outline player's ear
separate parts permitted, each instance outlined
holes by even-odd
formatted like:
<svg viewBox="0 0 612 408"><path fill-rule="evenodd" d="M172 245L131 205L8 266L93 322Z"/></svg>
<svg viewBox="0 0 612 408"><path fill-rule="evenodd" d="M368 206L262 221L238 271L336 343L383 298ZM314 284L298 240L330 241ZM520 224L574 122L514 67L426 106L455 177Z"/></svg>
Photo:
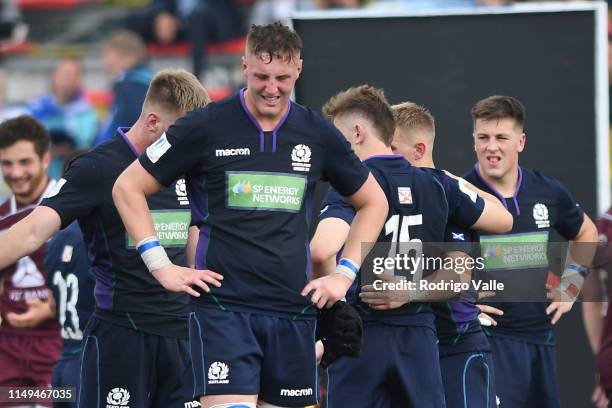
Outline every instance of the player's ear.
<svg viewBox="0 0 612 408"><path fill-rule="evenodd" d="M298 77L299 77L302 71L303 67L303 58L302 60L301 58L296 61L296 66L298 73Z"/></svg>
<svg viewBox="0 0 612 408"><path fill-rule="evenodd" d="M163 125L159 114L155 112L148 112L146 115L145 120L145 124L147 131L155 133L157 133L161 126Z"/></svg>
<svg viewBox="0 0 612 408"><path fill-rule="evenodd" d="M366 131L365 126L361 125L360 123L356 123L353 130L355 135L354 140L355 144L360 144L364 142L366 135Z"/></svg>
<svg viewBox="0 0 612 408"><path fill-rule="evenodd" d="M244 79L245 84L247 81L247 70L249 67L246 61L246 54L242 56L241 66L242 64L242 76Z"/></svg>
<svg viewBox="0 0 612 408"><path fill-rule="evenodd" d="M526 141L526 134L524 133L522 133L519 138L519 143L518 152L522 152L524 150Z"/></svg>
<svg viewBox="0 0 612 408"><path fill-rule="evenodd" d="M41 160L44 171L45 169L45 173L48 168L51 161L51 154L50 150L48 150L42 155Z"/></svg>
<svg viewBox="0 0 612 408"><path fill-rule="evenodd" d="M427 148L425 144L423 142L419 142L415 144L415 158L416 160L420 160L426 153Z"/></svg>

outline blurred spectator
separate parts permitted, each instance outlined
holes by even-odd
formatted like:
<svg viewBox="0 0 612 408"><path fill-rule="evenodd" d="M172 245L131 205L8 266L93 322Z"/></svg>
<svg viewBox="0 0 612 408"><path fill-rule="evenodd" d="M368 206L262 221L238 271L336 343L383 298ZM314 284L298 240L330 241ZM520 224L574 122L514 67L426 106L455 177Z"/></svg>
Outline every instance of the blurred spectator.
<svg viewBox="0 0 612 408"><path fill-rule="evenodd" d="M23 23L20 10L19 9L16 1L10 0L0 0L0 50L12 44L24 41L27 36L28 29L26 24Z"/></svg>
<svg viewBox="0 0 612 408"><path fill-rule="evenodd" d="M128 127L135 123L140 115L143 101L154 73L146 66L146 49L144 44L138 36L128 31L120 31L111 35L106 42L103 51L103 61L105 70L114 76L113 91L113 103L111 107L110 114L102 131L95 141L96 145L114 136L117 128L121 126Z"/></svg>
<svg viewBox="0 0 612 408"><path fill-rule="evenodd" d="M51 178L59 180L63 173L63 165L66 159L75 155L76 147L74 139L63 130L56 129L49 132L50 136L50 145L51 161L48 168L47 173Z"/></svg>
<svg viewBox="0 0 612 408"><path fill-rule="evenodd" d="M83 94L81 79L81 64L77 59L66 58L59 61L51 77L51 89L50 93L30 102L27 106L33 116L41 122L51 132L61 132L71 139L75 148L86 148L91 147L98 131L98 122L97 113Z"/></svg>
<svg viewBox="0 0 612 408"><path fill-rule="evenodd" d="M192 45L193 72L196 76L200 76L205 67L206 47L209 42L219 42L243 36L246 32L245 13L241 0L153 0L147 9L128 16L125 22L126 28L140 34L145 41L167 44L179 41L187 41Z"/></svg>

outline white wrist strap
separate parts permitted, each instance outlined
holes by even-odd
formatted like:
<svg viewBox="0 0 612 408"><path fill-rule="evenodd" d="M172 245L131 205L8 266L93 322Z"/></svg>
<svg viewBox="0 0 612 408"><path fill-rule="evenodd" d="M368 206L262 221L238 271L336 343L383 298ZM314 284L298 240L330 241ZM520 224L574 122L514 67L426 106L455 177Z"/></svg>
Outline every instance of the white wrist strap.
<svg viewBox="0 0 612 408"><path fill-rule="evenodd" d="M152 236L144 239L137 244L137 248L143 261L150 272L154 272L154 271L170 264L171 262L156 236Z"/></svg>
<svg viewBox="0 0 612 408"><path fill-rule="evenodd" d="M359 271L359 265L353 261L347 258L341 258L336 267L335 272L343 275L347 277L352 281L354 281Z"/></svg>

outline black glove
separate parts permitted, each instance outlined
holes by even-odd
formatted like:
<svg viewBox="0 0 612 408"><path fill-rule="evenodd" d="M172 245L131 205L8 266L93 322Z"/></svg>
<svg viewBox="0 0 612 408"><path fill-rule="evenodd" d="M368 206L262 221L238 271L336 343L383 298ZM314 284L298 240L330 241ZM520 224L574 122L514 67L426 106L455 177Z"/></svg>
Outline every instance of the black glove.
<svg viewBox="0 0 612 408"><path fill-rule="evenodd" d="M361 351L362 335L363 328L361 319L357 311L351 306L343 301L338 301L329 309L325 308L320 310L317 318L316 339L321 340L324 346L324 353L320 363L323 368L327 368L330 364L341 356L354 357L359 357Z"/></svg>

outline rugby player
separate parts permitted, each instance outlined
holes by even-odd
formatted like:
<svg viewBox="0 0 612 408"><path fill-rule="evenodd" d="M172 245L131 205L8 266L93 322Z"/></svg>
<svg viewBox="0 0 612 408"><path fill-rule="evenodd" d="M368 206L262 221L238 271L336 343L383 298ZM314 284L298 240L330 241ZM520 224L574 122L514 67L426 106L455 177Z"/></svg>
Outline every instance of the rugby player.
<svg viewBox="0 0 612 408"><path fill-rule="evenodd" d="M353 300L364 322L364 341L361 358L357 359L341 359L329 367L328 402L333 407L374 407L401 406L444 407L444 396L439 367L433 314L428 302L409 303L411 294L407 292L408 300L401 302L382 302L374 296L373 284L358 288L356 293L362 300ZM443 185L431 174L411 166L402 156L392 154L391 145L395 128L393 113L382 91L366 84L340 93L328 101L323 109L345 136L360 159L364 160L385 192L389 205L385 228L378 237L377 242L404 243L418 241L426 243L442 242L450 208ZM334 258L344 243L355 213L353 208L332 188L324 200L316 233L311 243L315 271L324 275L330 272L329 260ZM474 200L455 187L454 193L465 195L461 214L454 210L458 219L468 227L481 220L485 203L474 194ZM501 217L496 228L506 230ZM369 293L361 292L363 288L369 288ZM362 276L361 284L369 278ZM455 202L462 202L455 194ZM363 302L363 295L371 295Z"/></svg>
<svg viewBox="0 0 612 408"><path fill-rule="evenodd" d="M608 408L609 401L612 396L612 302L609 301L612 297L612 244L612 207L607 212L601 215L596 224L599 235L599 243L597 253L593 263L593 271L587 277L584 284L582 310L586 333L592 350L596 358L597 365L595 387L592 396L592 400L597 408Z"/></svg>
<svg viewBox="0 0 612 408"><path fill-rule="evenodd" d="M492 327L490 340L495 368L496 391L502 407L534 407L541 408L560 406L556 377L555 350L552 326L570 310L579 291L586 272L584 265L590 265L592 255L585 253L577 260L570 258L560 279L560 285L546 294L545 287L550 269L546 249L526 263L519 258L504 258L503 263L497 255L496 245L500 243L520 249L522 243L530 243L530 248L546 248L554 230L565 239L592 247L597 240L597 233L594 224L559 181L519 165L519 154L525 147L526 137L524 130L525 110L521 102L511 96L492 96L477 102L472 109L474 145L478 162L464 177L477 187L495 195L514 216L513 229L505 236L481 234L480 241L483 251L487 256L485 266L488 275L504 283L504 292L496 296L510 301L496 301L494 305L505 311L503 315L497 317L497 326ZM546 303L547 296L555 301ZM493 244L490 251L486 243ZM575 256L580 250L570 254ZM537 247L534 243L544 244Z"/></svg>
<svg viewBox="0 0 612 408"><path fill-rule="evenodd" d="M47 271L46 284L53 294L49 297L53 303L52 308L57 320L60 324L60 331L63 342L61 354L53 369L51 386L56 387L69 387L75 389L74 398L78 395L80 376L80 358L83 342L83 333L95 306L94 290L95 278L92 272L86 245L76 220L65 229L56 233L47 244L47 248L44 260L44 264ZM76 151L64 160L63 174L72 159L88 151L84 149ZM77 406L76 402L64 402L56 401L53 408L73 408Z"/></svg>
<svg viewBox="0 0 612 408"><path fill-rule="evenodd" d="M484 408L495 407L495 391L494 372L490 346L479 322L479 309L472 301L459 301L433 302L432 308L436 316L436 327L440 357L440 364L447 408L457 407ZM434 169L433 152L435 136L435 124L434 117L428 109L411 102L405 102L392 106L397 123L392 146L393 151L401 154L415 166L425 168ZM456 224L451 215L445 231L445 240L448 244L447 250L453 249L473 258L480 256L477 245L471 243L478 243L478 234L475 229L468 229ZM496 203L507 216L512 217L495 197L479 189L478 194L492 204ZM501 311L491 306L481 305L484 309L499 315ZM470 270L463 273L469 276ZM473 228L480 227L477 222Z"/></svg>
<svg viewBox="0 0 612 408"><path fill-rule="evenodd" d="M247 87L234 96L191 113L174 126L116 181L113 196L123 220L154 276L169 290L184 290L194 296L195 315L191 332L192 353L197 381L196 390L204 407L301 407L316 403L315 307L330 306L343 297L352 283L361 260L361 243L374 240L382 226L388 208L382 191L367 169L351 151L349 145L334 127L317 113L289 100L302 68L300 37L279 22L266 25L251 27L242 66ZM193 221L201 228L196 254L196 267L214 270L224 276L223 285L204 293L176 279L176 269L157 244L145 197L177 179L184 173L193 207ZM318 180L327 180L359 210L345 252L347 266L340 265L333 275L307 283L310 266L308 246L308 226L314 187Z"/></svg>
<svg viewBox="0 0 612 408"><path fill-rule="evenodd" d="M13 257L10 262L0 264L0 368L0 387L47 387L51 382L52 369L61 351L61 341L58 324L54 319L54 311L49 307L48 292L45 282L44 256L46 248L42 246L36 252ZM0 234L4 234L13 225L28 215L41 200L44 194L52 189L56 181L48 178L46 173L50 160L48 133L40 123L30 116L21 116L7 121L0 124L0 165L4 179L12 193L11 197L0 206ZM13 406L12 404L0 402L0 406Z"/></svg>
<svg viewBox="0 0 612 408"><path fill-rule="evenodd" d="M57 186L31 214L8 231L0 240L0 267L38 248L59 229L68 227L74 220L78 220L91 256L91 264L96 280L95 290L96 308L84 331L79 407L135 406L142 407L183 407L192 399L193 379L188 344L188 296L180 293L169 293L151 276L138 254L135 243L129 239L113 203L111 195L112 187L119 174L166 131L177 118L192 110L206 105L209 97L196 78L185 70L164 70L155 76L147 92L140 117L131 128L119 128L114 138L74 160ZM170 258L178 264L185 264L185 246L190 217L189 204L182 180L178 181L149 199L161 243L166 246ZM179 277L189 284L194 282L219 284L220 276L208 271L195 271L184 268Z"/></svg>

